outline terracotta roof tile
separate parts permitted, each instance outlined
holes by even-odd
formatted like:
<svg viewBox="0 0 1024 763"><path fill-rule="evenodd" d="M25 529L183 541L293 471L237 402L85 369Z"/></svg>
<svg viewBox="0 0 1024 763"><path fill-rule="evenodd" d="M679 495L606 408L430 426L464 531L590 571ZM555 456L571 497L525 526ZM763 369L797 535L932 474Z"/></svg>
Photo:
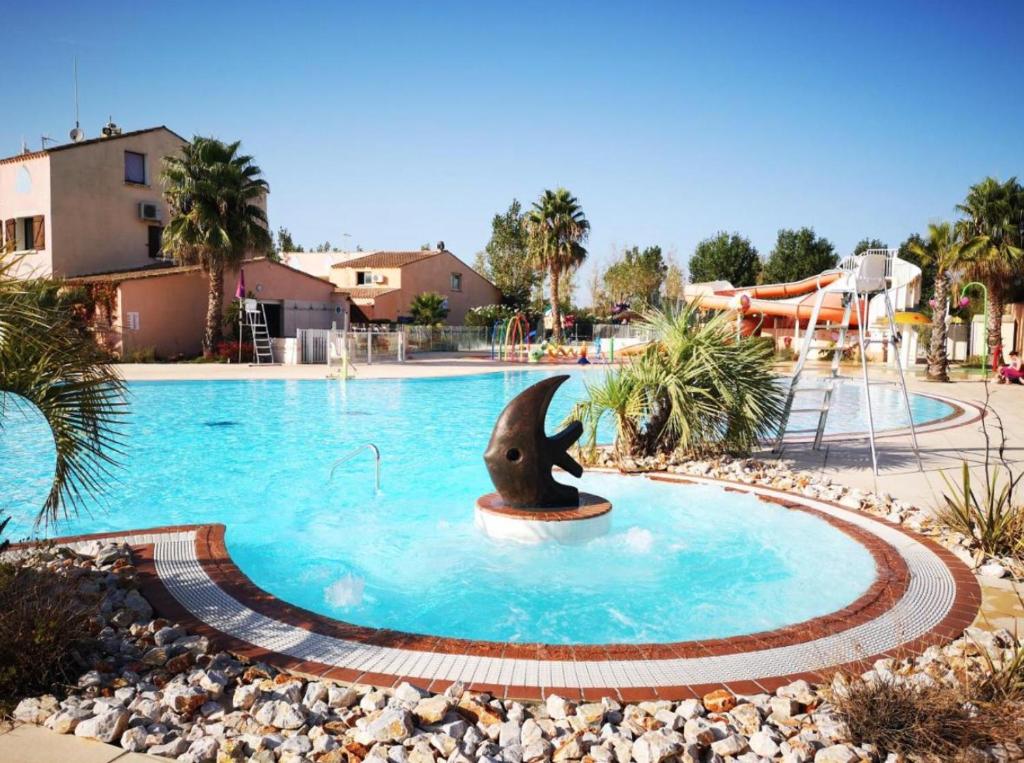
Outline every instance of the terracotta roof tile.
<svg viewBox="0 0 1024 763"><path fill-rule="evenodd" d="M368 299L398 290L394 287L385 286L375 287L355 286L357 287L343 287L343 289L351 298L358 299Z"/></svg>
<svg viewBox="0 0 1024 763"><path fill-rule="evenodd" d="M421 251L382 251L370 253L363 257L338 263L331 267L335 268L374 268L401 268L411 263L441 254L441 250L425 250Z"/></svg>
<svg viewBox="0 0 1024 763"><path fill-rule="evenodd" d="M185 142L187 140L164 125L154 127L146 128L122 133L106 137L101 136L76 143L72 142L49 147L41 150L0 158L0 164L13 163L20 161L41 157L56 152L77 148L103 142L108 142L139 135L160 130L166 130Z"/></svg>

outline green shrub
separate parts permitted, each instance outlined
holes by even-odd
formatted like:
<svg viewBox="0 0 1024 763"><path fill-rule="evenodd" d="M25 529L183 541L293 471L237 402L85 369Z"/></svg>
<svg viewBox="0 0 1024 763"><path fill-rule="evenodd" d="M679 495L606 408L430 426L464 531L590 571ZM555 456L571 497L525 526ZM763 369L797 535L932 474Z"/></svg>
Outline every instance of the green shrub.
<svg viewBox="0 0 1024 763"><path fill-rule="evenodd" d="M57 691L81 671L75 660L80 648L94 632L96 608L87 606L77 597L74 583L52 570L0 562L0 703L14 703L21 697Z"/></svg>
<svg viewBox="0 0 1024 763"><path fill-rule="evenodd" d="M606 416L612 416L617 429L616 450L620 456L643 457L658 454L705 455L715 453L746 454L776 430L783 411L784 392L772 371L773 347L764 341L737 337L732 321L723 313L702 322L695 305L679 311L653 311L646 314L644 325L661 338L624 366L608 372L602 381L587 384L588 397L576 405L569 418L584 423L584 447L594 451L599 423Z"/></svg>
<svg viewBox="0 0 1024 763"><path fill-rule="evenodd" d="M465 325L479 327L492 327L496 321L508 319L515 314L514 308L504 305L495 305L484 305L471 308L467 311L464 320Z"/></svg>
<svg viewBox="0 0 1024 763"><path fill-rule="evenodd" d="M122 363L153 363L157 361L154 347L143 347L134 349L124 354L121 360Z"/></svg>

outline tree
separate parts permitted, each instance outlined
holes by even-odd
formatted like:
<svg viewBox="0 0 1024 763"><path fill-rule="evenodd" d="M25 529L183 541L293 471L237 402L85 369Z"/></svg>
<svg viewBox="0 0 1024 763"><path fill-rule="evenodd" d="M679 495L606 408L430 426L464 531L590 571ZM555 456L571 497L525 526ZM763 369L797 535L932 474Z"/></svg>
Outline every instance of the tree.
<svg viewBox="0 0 1024 763"><path fill-rule="evenodd" d="M304 250L302 246L295 244L290 231L282 226L278 228L277 237L277 246L276 248L278 252L303 252Z"/></svg>
<svg viewBox="0 0 1024 763"><path fill-rule="evenodd" d="M758 252L748 239L736 233L719 232L714 236L699 242L689 262L689 269L692 282L696 283L722 280L730 282L733 286L742 287L755 285L762 268L762 263Z"/></svg>
<svg viewBox="0 0 1024 763"><path fill-rule="evenodd" d="M26 401L39 411L52 432L56 451L55 470L48 494L36 521L46 523L78 510L86 497L98 497L116 465L121 446L120 425L125 408L124 385L114 368L98 356L94 336L80 330L75 315L39 299L53 281L21 281L14 278L14 259L0 259L0 431L16 400Z"/></svg>
<svg viewBox="0 0 1024 763"><path fill-rule="evenodd" d="M583 245L589 235L590 227L577 198L564 188L545 190L538 201L534 203L526 218L530 259L537 270L549 274L551 293L550 298L554 341L559 344L562 339L560 296L560 281L563 275L573 272L586 259L587 252Z"/></svg>
<svg viewBox="0 0 1024 763"><path fill-rule="evenodd" d="M876 238L864 238L856 244L853 252L855 255L860 254L870 249L888 249L887 244Z"/></svg>
<svg viewBox="0 0 1024 763"><path fill-rule="evenodd" d="M334 247L332 245L329 241L326 241L321 244L317 245L312 251L319 253L323 253L335 251Z"/></svg>
<svg viewBox="0 0 1024 763"><path fill-rule="evenodd" d="M668 305L669 309L676 309L682 300L683 296L683 290L685 283L685 277L683 271L676 263L674 257L670 257L663 288L664 296L664 302Z"/></svg>
<svg viewBox="0 0 1024 763"><path fill-rule="evenodd" d="M966 216L959 224L963 235L967 237L984 236L987 242L966 271L967 275L984 283L988 291L989 308L988 325L988 345L991 350L1002 345L1002 320L1007 289L1013 278L1021 273L1024 261L1024 192L1014 176L1002 184L994 178L988 177L971 187L964 202L956 207Z"/></svg>
<svg viewBox="0 0 1024 763"><path fill-rule="evenodd" d="M813 276L835 267L839 260L832 244L826 238L817 236L812 228L804 227L798 230L783 229L778 232L777 241L763 268L761 280L766 283L779 283L796 281Z"/></svg>
<svg viewBox="0 0 1024 763"><path fill-rule="evenodd" d="M635 311L657 306L660 302L660 292L667 270L660 246L645 247L642 251L635 246L625 250L621 258L608 267L604 275L604 281L608 292L614 302L629 302Z"/></svg>
<svg viewBox="0 0 1024 763"><path fill-rule="evenodd" d="M532 293L540 278L529 257L529 244L524 215L519 201L514 199L505 212L494 215L491 222L492 234L484 250L477 254L474 265L477 270L491 281L501 292L505 303L521 310L529 304Z"/></svg>
<svg viewBox="0 0 1024 763"><path fill-rule="evenodd" d="M927 378L935 381L948 382L947 327L947 305L952 275L958 271L973 266L975 256L987 245L984 237L977 237L964 241L952 223L929 224L927 240L918 239L908 244L908 250L920 262L926 263L935 269L934 283L935 287L934 302L932 309L932 328L928 358Z"/></svg>
<svg viewBox="0 0 1024 763"><path fill-rule="evenodd" d="M449 313L446 300L442 295L432 292L423 292L414 297L409 309L415 324L433 326L443 324Z"/></svg>
<svg viewBox="0 0 1024 763"><path fill-rule="evenodd" d="M929 298L934 294L937 265L933 260L922 258L916 253L926 245L924 238L917 233L913 233L900 244L898 251L899 258L918 266L922 270L921 281L921 292L922 298Z"/></svg>
<svg viewBox="0 0 1024 763"><path fill-rule="evenodd" d="M208 278L208 302L202 346L204 357L213 357L222 335L224 269L239 265L247 253L266 253L273 246L261 200L270 189L253 157L239 153L240 142L227 144L215 139L197 136L177 154L165 158L163 171L164 195L171 209L170 219L163 233L163 249L182 264L198 264Z"/></svg>
<svg viewBox="0 0 1024 763"><path fill-rule="evenodd" d="M602 421L610 417L616 429L615 455L636 458L675 453L689 457L722 453L747 454L775 430L783 413L785 393L773 372L772 345L753 338L737 338L732 318L723 312L705 320L699 316L699 305L691 304L681 310L651 311L644 315L644 325L660 338L641 353L587 386L587 396L575 406L568 419L580 421L584 426L583 452L593 454Z"/></svg>

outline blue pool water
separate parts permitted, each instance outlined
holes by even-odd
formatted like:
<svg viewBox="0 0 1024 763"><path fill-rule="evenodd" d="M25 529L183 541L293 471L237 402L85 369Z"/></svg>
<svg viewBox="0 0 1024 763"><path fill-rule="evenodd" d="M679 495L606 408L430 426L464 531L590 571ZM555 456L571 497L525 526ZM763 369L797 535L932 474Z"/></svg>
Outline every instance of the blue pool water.
<svg viewBox="0 0 1024 763"><path fill-rule="evenodd" d="M716 488L659 484L640 478L588 473L579 486L614 503L610 535L580 546L527 546L489 541L473 526L473 500L491 489L481 456L497 413L509 399L545 373L524 371L457 378L339 382L291 381L132 383L124 465L102 504L46 530L48 535L127 529L182 523L226 523L227 543L234 560L256 584L295 604L358 624L466 638L567 643L650 642L722 637L782 626L842 608L865 590L874 578L873 560L863 548L819 519ZM0 513L11 514L10 537L27 535L52 477L52 443L37 414L22 407L0 434ZM330 465L354 447L369 440L381 446L384 490L374 495L372 463L368 452L341 466L329 482ZM836 431L860 431L858 387L842 387L837 399ZM575 375L557 394L547 424L553 430L584 391L582 375ZM872 393L881 427L901 426L895 394ZM948 415L951 407L933 399L914 397L915 420L926 421Z"/></svg>

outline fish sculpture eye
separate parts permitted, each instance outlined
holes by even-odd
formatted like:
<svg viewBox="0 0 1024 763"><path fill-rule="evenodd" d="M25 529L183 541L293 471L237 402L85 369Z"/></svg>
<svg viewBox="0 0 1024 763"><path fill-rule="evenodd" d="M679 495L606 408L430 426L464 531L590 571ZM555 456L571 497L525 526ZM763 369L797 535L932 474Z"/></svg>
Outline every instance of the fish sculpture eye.
<svg viewBox="0 0 1024 763"><path fill-rule="evenodd" d="M549 406L555 392L570 376L564 374L545 379L529 387L510 401L498 418L484 456L485 463L492 481L504 504L512 508L542 510L579 506L579 493L576 487L557 482L550 471L557 465L577 478L583 474L582 467L567 451L582 436L583 428L580 422L573 422L552 437L545 435L544 424Z"/></svg>

